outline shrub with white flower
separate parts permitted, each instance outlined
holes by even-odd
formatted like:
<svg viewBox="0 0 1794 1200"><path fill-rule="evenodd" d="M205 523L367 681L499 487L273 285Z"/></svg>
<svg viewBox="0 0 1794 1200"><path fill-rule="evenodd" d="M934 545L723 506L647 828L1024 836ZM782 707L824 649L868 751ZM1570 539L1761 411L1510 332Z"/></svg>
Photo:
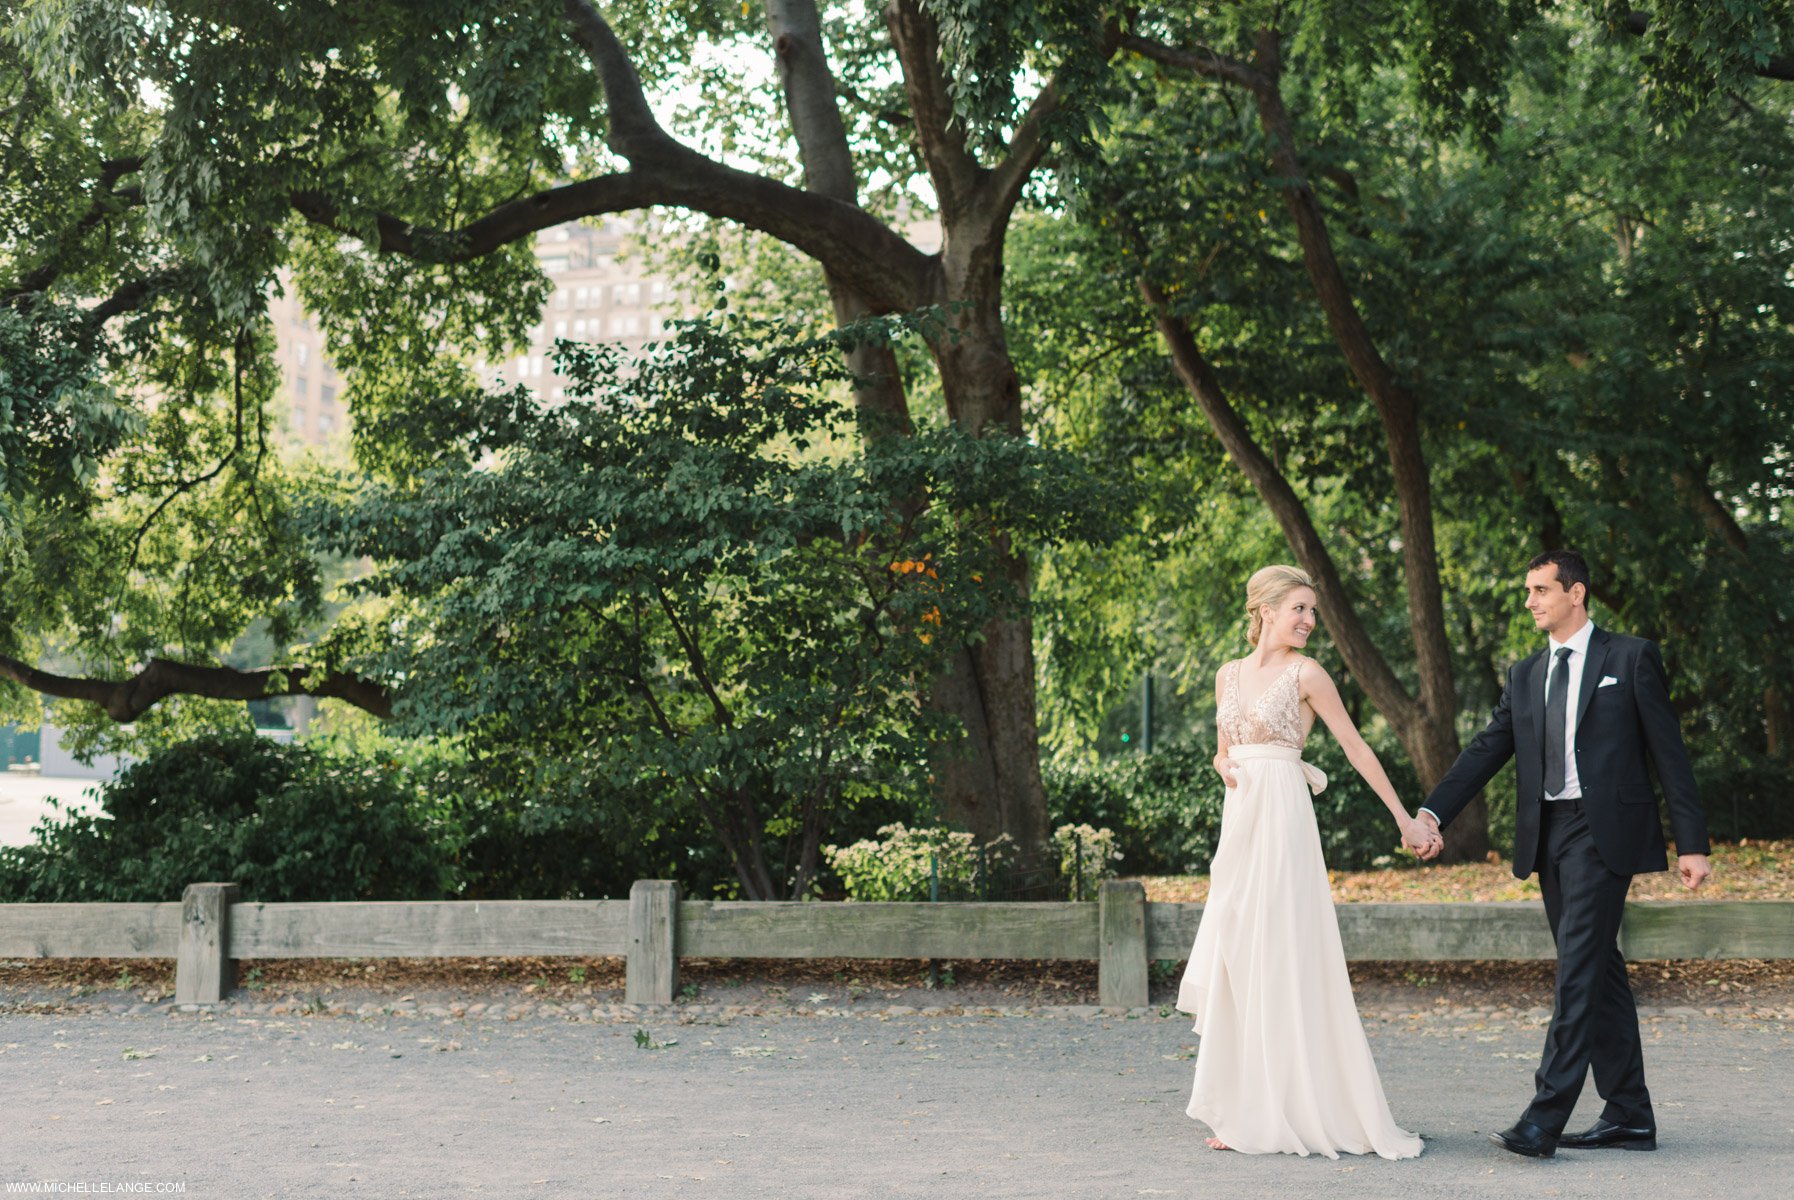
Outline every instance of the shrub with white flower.
<svg viewBox="0 0 1794 1200"><path fill-rule="evenodd" d="M1058 827L1053 834L1053 844L1058 853L1061 875L1080 898L1094 894L1096 885L1116 874L1116 865L1124 857L1117 847L1116 833L1111 829L1094 827L1088 824L1068 824Z"/></svg>
<svg viewBox="0 0 1794 1200"><path fill-rule="evenodd" d="M844 883L849 899L859 901L927 901L930 897L931 858L938 873L938 888L942 897L967 898L976 896L987 874L1009 858L1012 843L1007 834L985 845L982 860L974 834L939 828L909 828L900 822L880 827L877 839L863 839L846 847L824 846L823 854Z"/></svg>

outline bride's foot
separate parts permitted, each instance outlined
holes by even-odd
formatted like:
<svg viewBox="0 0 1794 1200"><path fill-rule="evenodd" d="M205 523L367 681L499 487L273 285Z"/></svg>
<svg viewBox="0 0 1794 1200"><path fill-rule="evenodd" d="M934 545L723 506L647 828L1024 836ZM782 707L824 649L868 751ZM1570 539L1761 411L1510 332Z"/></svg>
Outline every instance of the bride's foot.
<svg viewBox="0 0 1794 1200"><path fill-rule="evenodd" d="M1212 1149L1219 1151L1231 1150L1231 1148L1218 1138L1210 1137L1205 1140L1207 1145Z"/></svg>

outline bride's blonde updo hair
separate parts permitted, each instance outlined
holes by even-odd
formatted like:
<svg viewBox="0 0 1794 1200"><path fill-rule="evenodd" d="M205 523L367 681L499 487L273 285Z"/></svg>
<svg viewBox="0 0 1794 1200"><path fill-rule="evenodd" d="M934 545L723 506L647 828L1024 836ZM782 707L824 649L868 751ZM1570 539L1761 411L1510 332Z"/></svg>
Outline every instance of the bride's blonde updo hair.
<svg viewBox="0 0 1794 1200"><path fill-rule="evenodd" d="M1312 578L1299 568L1285 565L1272 565L1261 568L1252 575L1247 583L1246 606L1249 618L1247 640L1252 646L1257 646L1262 630L1262 606L1269 604L1273 609L1279 608L1291 591L1298 587L1314 588Z"/></svg>

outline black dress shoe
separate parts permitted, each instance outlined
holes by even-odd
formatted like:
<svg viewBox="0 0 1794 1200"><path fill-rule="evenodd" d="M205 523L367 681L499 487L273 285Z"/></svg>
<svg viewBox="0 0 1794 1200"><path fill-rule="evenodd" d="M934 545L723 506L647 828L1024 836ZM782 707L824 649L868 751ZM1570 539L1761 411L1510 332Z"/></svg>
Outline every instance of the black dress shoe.
<svg viewBox="0 0 1794 1200"><path fill-rule="evenodd" d="M1503 1148L1519 1155L1538 1158L1554 1157L1558 1142L1558 1137L1522 1119L1510 1129L1490 1134L1491 1140Z"/></svg>
<svg viewBox="0 0 1794 1200"><path fill-rule="evenodd" d="M1621 1126L1600 1118L1594 1125L1584 1132L1560 1137L1559 1145L1573 1149L1612 1148L1640 1151L1652 1151L1657 1148L1655 1128Z"/></svg>

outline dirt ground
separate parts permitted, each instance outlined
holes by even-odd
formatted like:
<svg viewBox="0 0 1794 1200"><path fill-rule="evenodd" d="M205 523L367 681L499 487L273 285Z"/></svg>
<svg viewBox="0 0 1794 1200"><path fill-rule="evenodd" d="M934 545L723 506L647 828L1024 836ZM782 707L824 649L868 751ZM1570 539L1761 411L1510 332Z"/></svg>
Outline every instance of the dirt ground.
<svg viewBox="0 0 1794 1200"><path fill-rule="evenodd" d="M1334 902L1470 902L1536 900L1540 897L1536 876L1523 881L1515 878L1507 861L1493 854L1488 862L1450 865L1422 864L1408 856L1396 856L1391 867L1360 871L1329 871ZM1689 893L1671 871L1635 875L1629 895L1630 900L1692 900L1697 901L1794 900L1794 842L1745 839L1737 843L1717 843L1712 846L1713 877L1698 892ZM1145 885L1148 901L1201 902L1207 898L1208 878L1201 875L1136 878Z"/></svg>

